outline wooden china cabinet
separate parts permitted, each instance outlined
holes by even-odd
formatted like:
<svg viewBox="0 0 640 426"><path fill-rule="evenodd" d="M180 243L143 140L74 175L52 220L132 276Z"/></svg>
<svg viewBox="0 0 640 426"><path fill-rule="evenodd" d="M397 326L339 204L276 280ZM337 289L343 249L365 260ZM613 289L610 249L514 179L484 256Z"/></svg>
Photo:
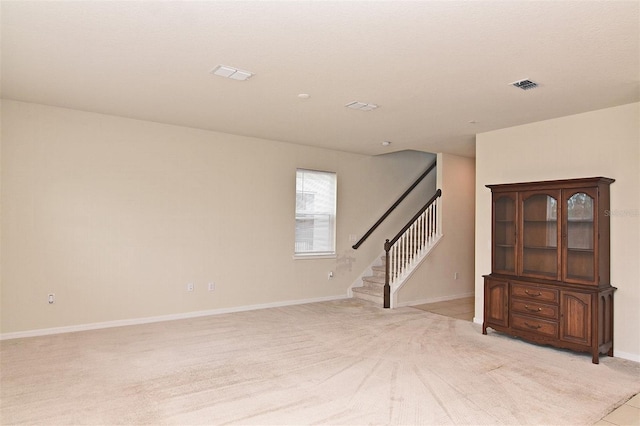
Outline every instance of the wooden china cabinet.
<svg viewBox="0 0 640 426"><path fill-rule="evenodd" d="M490 328L533 342L592 354L592 362L598 364L601 352L613 357L613 296L616 289L610 285L609 257L610 253L609 187L614 179L596 177L591 178L492 185L486 185L492 192L492 273L484 277L484 312L483 335Z"/></svg>

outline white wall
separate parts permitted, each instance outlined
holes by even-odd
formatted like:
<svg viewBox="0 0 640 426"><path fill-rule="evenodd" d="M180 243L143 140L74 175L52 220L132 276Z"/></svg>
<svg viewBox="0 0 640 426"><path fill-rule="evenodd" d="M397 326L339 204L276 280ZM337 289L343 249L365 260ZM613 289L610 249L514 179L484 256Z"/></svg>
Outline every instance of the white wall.
<svg viewBox="0 0 640 426"><path fill-rule="evenodd" d="M618 288L615 294L614 331L614 355L640 361L640 334L637 329L640 322L640 203L640 104L636 103L480 134L476 141L476 321L483 321L483 275L491 272L490 230L491 226L491 196L487 184L601 176L613 178L617 181L611 185L611 284Z"/></svg>
<svg viewBox="0 0 640 426"><path fill-rule="evenodd" d="M352 250L349 234L361 235L430 164L435 155L413 152L373 157L13 101L2 100L1 324L0 331L5 334L52 328L274 303L346 296L349 286L382 250L383 243L432 193L424 186L357 251ZM293 260L296 167L338 172L337 259ZM56 304L47 304L48 293L56 293ZM216 282L215 292L206 292L207 282ZM195 283L195 292L186 293L186 283ZM332 281L327 279L328 270L336 272Z"/></svg>
<svg viewBox="0 0 640 426"><path fill-rule="evenodd" d="M438 154L438 186L442 190L441 205L443 233L444 237L412 275L398 293L398 306L404 306L462 297L472 296L474 291L474 237L475 187L475 159L446 154ZM453 278L457 271L458 279Z"/></svg>

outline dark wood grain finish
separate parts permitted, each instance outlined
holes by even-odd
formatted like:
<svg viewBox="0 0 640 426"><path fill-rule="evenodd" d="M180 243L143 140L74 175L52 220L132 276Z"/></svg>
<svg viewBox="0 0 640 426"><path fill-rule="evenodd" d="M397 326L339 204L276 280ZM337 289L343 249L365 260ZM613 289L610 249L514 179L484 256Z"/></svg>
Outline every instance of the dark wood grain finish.
<svg viewBox="0 0 640 426"><path fill-rule="evenodd" d="M561 332L560 338L566 341L575 343L588 345L591 341L592 317L592 295L587 293L574 292L570 291L563 291L561 297L561 308L563 315L560 328Z"/></svg>
<svg viewBox="0 0 640 426"><path fill-rule="evenodd" d="M501 281L487 280L485 287L485 306L490 307L485 310L485 326L483 326L483 334L486 334L486 324L495 325L503 327L508 327L508 283Z"/></svg>
<svg viewBox="0 0 640 426"><path fill-rule="evenodd" d="M513 314L512 319L512 328L518 329L530 332L533 332L552 337L557 338L558 334L558 322L539 319L516 314Z"/></svg>
<svg viewBox="0 0 640 426"><path fill-rule="evenodd" d="M540 287L539 285L527 284L513 284L511 288L511 293L512 297L520 298L542 302L553 302L557 303L559 300L559 290L554 288Z"/></svg>
<svg viewBox="0 0 640 426"><path fill-rule="evenodd" d="M558 320L559 318L559 305L554 305L542 304L523 300L513 299L511 303L511 308L514 313L519 313L544 318Z"/></svg>
<svg viewBox="0 0 640 426"><path fill-rule="evenodd" d="M533 342L584 352L592 353L592 363L598 363L600 354L613 355L613 295L616 289L609 282L610 267L609 216L610 185L614 179L597 177L590 178L495 185L487 185L492 191L492 274L485 276L485 285L483 335L490 328Z"/></svg>

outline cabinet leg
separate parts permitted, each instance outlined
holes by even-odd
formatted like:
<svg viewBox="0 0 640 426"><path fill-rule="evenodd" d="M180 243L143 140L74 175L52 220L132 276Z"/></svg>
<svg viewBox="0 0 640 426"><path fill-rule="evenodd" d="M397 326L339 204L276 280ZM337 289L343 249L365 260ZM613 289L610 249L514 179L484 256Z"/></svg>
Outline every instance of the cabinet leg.
<svg viewBox="0 0 640 426"><path fill-rule="evenodd" d="M612 346L607 353L607 354L609 357L613 357L614 356L613 353L613 346Z"/></svg>
<svg viewBox="0 0 640 426"><path fill-rule="evenodd" d="M482 334L485 335L487 335L487 331L486 330L487 328L485 324L483 324L482 330Z"/></svg>
<svg viewBox="0 0 640 426"><path fill-rule="evenodd" d="M595 364L599 364L599 352L597 351L596 350L593 354L592 359L592 363Z"/></svg>

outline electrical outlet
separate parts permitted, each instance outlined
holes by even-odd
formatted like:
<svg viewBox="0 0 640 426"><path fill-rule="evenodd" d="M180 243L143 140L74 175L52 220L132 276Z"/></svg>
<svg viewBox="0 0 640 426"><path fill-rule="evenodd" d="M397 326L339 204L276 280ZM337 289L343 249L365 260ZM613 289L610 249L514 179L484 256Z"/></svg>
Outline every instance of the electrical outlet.
<svg viewBox="0 0 640 426"><path fill-rule="evenodd" d="M188 283L186 289L189 292L193 292L194 290L194 284L192 283Z"/></svg>
<svg viewBox="0 0 640 426"><path fill-rule="evenodd" d="M215 283L213 282L209 282L208 285L208 291L215 291Z"/></svg>
<svg viewBox="0 0 640 426"><path fill-rule="evenodd" d="M329 271L328 274L328 280L330 280L334 277L334 273L333 271Z"/></svg>
<svg viewBox="0 0 640 426"><path fill-rule="evenodd" d="M454 274L454 280L458 280L459 276L459 274L460 273L456 272Z"/></svg>
<svg viewBox="0 0 640 426"><path fill-rule="evenodd" d="M50 304L54 304L55 302L55 294L51 293L52 294L48 294L48 303Z"/></svg>

